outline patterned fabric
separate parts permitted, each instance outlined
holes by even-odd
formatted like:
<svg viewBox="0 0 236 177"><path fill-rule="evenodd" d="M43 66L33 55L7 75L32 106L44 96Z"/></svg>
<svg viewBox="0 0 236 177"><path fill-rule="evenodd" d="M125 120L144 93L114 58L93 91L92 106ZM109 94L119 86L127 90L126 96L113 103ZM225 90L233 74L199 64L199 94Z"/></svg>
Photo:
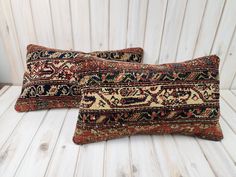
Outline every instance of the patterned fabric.
<svg viewBox="0 0 236 177"><path fill-rule="evenodd" d="M113 60L131 62L142 62L143 49L139 48L131 48L120 50L108 51L104 51L88 53L81 52L75 51L67 51L55 49L48 48L30 44L27 48L27 69L24 75L22 90L21 94L16 103L15 108L18 111L29 111L42 109L57 108L75 108L79 107L80 97L80 89L78 85L78 80L77 73L79 73L82 68L87 67L84 61L88 58L92 58L101 57L108 60Z"/></svg>
<svg viewBox="0 0 236 177"><path fill-rule="evenodd" d="M88 67L83 69L78 75L78 82L82 90L82 96L79 115L73 140L78 144L82 144L111 139L134 134L171 134L176 133L184 135L189 135L211 140L221 140L223 136L219 123L219 117L220 113L219 106L219 58L216 56L208 56L184 62L178 63L158 65L136 64L132 64L121 62L106 61L101 59L91 60L86 60Z"/></svg>

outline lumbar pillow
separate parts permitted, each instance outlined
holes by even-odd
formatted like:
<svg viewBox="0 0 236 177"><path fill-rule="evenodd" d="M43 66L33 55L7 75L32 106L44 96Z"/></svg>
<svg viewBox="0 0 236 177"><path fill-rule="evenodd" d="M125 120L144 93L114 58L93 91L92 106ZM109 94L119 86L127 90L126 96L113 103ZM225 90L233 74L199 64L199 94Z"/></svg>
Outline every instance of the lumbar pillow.
<svg viewBox="0 0 236 177"><path fill-rule="evenodd" d="M88 67L78 74L78 83L82 89L82 97L80 107L80 111L73 140L78 144L82 144L111 139L134 134L179 134L196 136L202 138L212 140L221 140L223 137L219 122L219 117L220 113L219 106L219 58L216 56L208 56L180 63L157 65L137 64L133 64L121 62L106 61L101 59L86 60Z"/></svg>
<svg viewBox="0 0 236 177"><path fill-rule="evenodd" d="M15 108L18 111L27 111L43 109L56 108L74 108L79 107L80 95L80 89L77 83L76 73L81 71L78 66L82 67L87 67L83 61L90 57L92 58L101 57L108 60L113 60L131 62L142 62L143 50L142 48L130 48L121 50L105 51L98 51L90 53L87 53L75 51L68 51L53 49L31 44L27 46L27 69L24 75L22 90L21 94L16 103Z"/></svg>

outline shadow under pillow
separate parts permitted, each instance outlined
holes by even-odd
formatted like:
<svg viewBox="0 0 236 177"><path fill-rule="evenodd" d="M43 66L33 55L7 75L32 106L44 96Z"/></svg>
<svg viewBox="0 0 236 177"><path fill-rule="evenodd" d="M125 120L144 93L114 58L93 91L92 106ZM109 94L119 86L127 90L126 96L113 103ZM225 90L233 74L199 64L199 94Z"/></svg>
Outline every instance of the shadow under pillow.
<svg viewBox="0 0 236 177"><path fill-rule="evenodd" d="M80 72L80 68L78 66L88 57L101 57L108 60L113 60L129 62L142 62L143 52L143 48L129 48L120 50L102 51L98 51L87 53L77 51L73 51L54 49L31 44L27 46L27 61L26 59L27 69L24 74L23 83L21 94L17 101L15 105L15 109L20 112L44 109L57 108L75 108L79 107L80 95L80 89L77 84L77 79L75 73ZM87 67L85 64L81 67Z"/></svg>
<svg viewBox="0 0 236 177"><path fill-rule="evenodd" d="M79 84L82 89L82 96L79 114L73 141L78 144L83 144L100 141L137 134L176 134L189 135L211 140L221 140L223 136L219 123L219 117L220 113L219 106L219 58L213 55L179 63L156 65L120 63L100 59L92 60L87 60L88 69L82 73L78 73L80 78Z"/></svg>

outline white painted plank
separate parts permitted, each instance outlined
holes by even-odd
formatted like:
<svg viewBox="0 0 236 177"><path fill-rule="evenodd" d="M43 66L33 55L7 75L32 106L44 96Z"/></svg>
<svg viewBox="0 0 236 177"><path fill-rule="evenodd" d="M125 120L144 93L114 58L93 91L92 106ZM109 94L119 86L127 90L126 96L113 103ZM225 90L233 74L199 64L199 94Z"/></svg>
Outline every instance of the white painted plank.
<svg viewBox="0 0 236 177"><path fill-rule="evenodd" d="M74 45L74 49L77 50L88 52L91 51L90 40L91 42L90 35L90 7L89 2L91 1L85 0L71 0L71 9L72 25L73 37Z"/></svg>
<svg viewBox="0 0 236 177"><path fill-rule="evenodd" d="M6 110L20 94L21 88L18 86L14 86L10 87L2 96L1 94L0 101L0 115L4 113Z"/></svg>
<svg viewBox="0 0 236 177"><path fill-rule="evenodd" d="M1 165L0 166L0 176L8 177L12 177L15 173L16 170L28 148L34 136L42 122L45 115L47 111L36 111L34 112L30 112L25 115L23 119L18 125L13 132L10 137L1 149L0 152ZM36 171L34 171L34 174L36 174Z"/></svg>
<svg viewBox="0 0 236 177"><path fill-rule="evenodd" d="M92 177L102 177L103 175L103 171L104 165L103 167L104 162L105 144L104 142L100 142L96 143L93 143L80 146L80 151L77 166L75 172L75 177L87 177L85 176Z"/></svg>
<svg viewBox="0 0 236 177"><path fill-rule="evenodd" d="M216 142L207 140L197 139L197 140L201 147L202 151L203 151L206 158L211 166L211 167L216 175L217 176L227 176L232 177L236 176L236 169L234 164L231 158L230 158L220 142Z"/></svg>
<svg viewBox="0 0 236 177"><path fill-rule="evenodd" d="M128 17L129 5L129 1L125 0L110 0L110 8L109 12L110 16L109 17L109 47L111 50L116 49L126 48L127 32Z"/></svg>
<svg viewBox="0 0 236 177"><path fill-rule="evenodd" d="M73 49L72 29L70 11L70 1L66 0L50 0L50 4L52 17L53 25L55 40L55 45L57 48L68 49Z"/></svg>
<svg viewBox="0 0 236 177"><path fill-rule="evenodd" d="M236 89L236 71L234 74L234 78L231 84L231 87L228 89Z"/></svg>
<svg viewBox="0 0 236 177"><path fill-rule="evenodd" d="M175 0L171 0L173 1L168 1L168 5L166 14L165 23L162 39L159 61L157 59L156 63L163 63L174 62L175 60L176 55L177 51L178 43L182 27L182 24L184 19L185 9L186 11L187 0L181 0L183 1Z"/></svg>
<svg viewBox="0 0 236 177"><path fill-rule="evenodd" d="M212 45L213 45L214 40L220 21L221 16L222 16L225 3L225 1L223 0L208 0L206 6L205 15L204 13L204 18L202 19L202 23L201 27L197 41L194 52L193 57L198 57L208 55L210 54Z"/></svg>
<svg viewBox="0 0 236 177"><path fill-rule="evenodd" d="M222 142L222 144L227 152L231 158L231 160L232 158L235 164L236 162L236 153L235 149L236 145L236 135L222 118L221 117L220 124L224 135L224 139L220 142ZM223 108L222 108L220 109L225 109Z"/></svg>
<svg viewBox="0 0 236 177"><path fill-rule="evenodd" d="M232 109L231 105L228 105L230 104L226 102L223 93L222 96L223 97L220 102L220 106L224 108L222 110L221 108L221 113L223 116L225 120L230 126L234 131L236 134L236 114L234 110Z"/></svg>
<svg viewBox="0 0 236 177"><path fill-rule="evenodd" d="M104 166L106 167L104 170L104 177L111 177L109 176L116 177L131 177L131 171L129 155L129 138L127 137L123 138L121 138L107 141L106 154L106 158Z"/></svg>
<svg viewBox="0 0 236 177"><path fill-rule="evenodd" d="M178 176L191 176L191 172L188 172L189 169L185 168L185 165L182 160L176 145L172 136L170 135L159 135L155 136L152 136L154 144L155 149L157 154L157 158L160 163L160 167L163 173L163 176L167 177Z"/></svg>
<svg viewBox="0 0 236 177"><path fill-rule="evenodd" d="M221 90L221 93L224 99L227 103L231 105L231 106L234 110L235 112L236 110L236 96L229 90Z"/></svg>
<svg viewBox="0 0 236 177"><path fill-rule="evenodd" d="M108 40L109 35L108 31L109 23L108 25L109 19L108 13L109 11L109 1L107 0L99 0L101 1L94 0L90 0L90 4L91 26L91 41L92 45L91 49L94 50L107 50L109 47L109 38Z"/></svg>
<svg viewBox="0 0 236 177"><path fill-rule="evenodd" d="M235 96L236 96L236 90L230 90Z"/></svg>
<svg viewBox="0 0 236 177"><path fill-rule="evenodd" d="M36 177L40 177L44 175L49 161L52 154L60 132L61 131L61 127L64 121L67 111L66 109L56 109L54 110L50 110L46 116L43 122L35 136L32 142L16 172L15 176L18 177L29 177L33 176Z"/></svg>
<svg viewBox="0 0 236 177"><path fill-rule="evenodd" d="M186 10L185 17L179 41L177 54L176 59L177 61L181 61L185 60L190 59L193 57L195 46L201 25L204 14L205 9L206 5L206 0L199 0L197 1L193 0L189 0L187 5Z"/></svg>
<svg viewBox="0 0 236 177"><path fill-rule="evenodd" d="M13 102L10 106L0 117L0 150L1 148L11 134L17 125L22 119L25 114L26 113L20 112L16 112L14 108L15 104L15 102Z"/></svg>
<svg viewBox="0 0 236 177"><path fill-rule="evenodd" d="M225 61L222 65L222 72L220 74L221 84L221 88L225 89L230 88L232 81L233 83L235 72L236 74L236 62L235 58L236 54L235 49L236 51L236 35L235 30L236 32L236 28L235 27L234 35L230 46L225 57Z"/></svg>
<svg viewBox="0 0 236 177"><path fill-rule="evenodd" d="M218 29L216 37L214 43L211 53L217 54L221 59L220 68L221 69L223 65L228 48L229 44L230 44L233 33L235 27L236 21L236 14L235 16L236 8L236 1L234 0L227 0L225 6L223 14L220 25Z"/></svg>
<svg viewBox="0 0 236 177"><path fill-rule="evenodd" d="M131 168L133 176L137 177L141 177L146 176L151 177L162 176L162 173L160 165L157 159L157 155L154 148L152 141L151 136L132 136L131 138L130 136L131 162Z"/></svg>
<svg viewBox="0 0 236 177"><path fill-rule="evenodd" d="M149 0L148 7L147 15L146 28L144 43L144 49L145 53L144 58L145 58L144 63L147 63L154 64L158 59L160 51L160 47L162 38L163 30L165 19L167 4L167 0L155 1L157 0Z"/></svg>
<svg viewBox="0 0 236 177"><path fill-rule="evenodd" d="M30 1L31 0L20 0L22 1L16 0L11 0L11 4L13 15L17 33L18 39L22 57L22 61L25 68L26 70L26 62L25 64L26 58L26 48L28 44L32 43L36 43L36 38L35 34L34 27L31 10Z"/></svg>
<svg viewBox="0 0 236 177"><path fill-rule="evenodd" d="M175 135L173 136L177 146L179 152L181 156L186 169L189 173L190 176L196 176L196 177L200 176L204 176L213 177L215 176L213 171L212 170L210 165L207 160L206 160L204 155L199 146L199 145L193 137L181 136Z"/></svg>
<svg viewBox="0 0 236 177"><path fill-rule="evenodd" d="M12 11L10 1L8 1L0 0L0 33L2 40L3 41L5 50L7 54L7 58L9 61L11 68L9 74L11 74L11 81L15 83L20 84L22 83L21 76L23 76L24 70L24 69L21 57L20 48L19 49L17 35L15 28L14 19L12 15Z"/></svg>
<svg viewBox="0 0 236 177"><path fill-rule="evenodd" d="M79 152L79 146L73 143L72 139L74 132L78 114L78 109L70 109L66 117L57 143L51 159L46 172L45 177L54 177L52 176L59 177L73 177L75 168L76 166L77 156Z"/></svg>
<svg viewBox="0 0 236 177"><path fill-rule="evenodd" d="M48 0L39 0L41 1L35 0L31 0L32 16L34 22L35 30L37 41L39 44L51 47L55 47L54 36L52 21L51 19L52 19L50 8L50 1Z"/></svg>
<svg viewBox="0 0 236 177"><path fill-rule="evenodd" d="M130 0L129 7L128 29L127 34L127 47L143 47L144 43L145 30L146 26L146 21L148 5L148 0Z"/></svg>
<svg viewBox="0 0 236 177"><path fill-rule="evenodd" d="M6 90L11 86L8 85L3 86L0 90L0 96L6 92Z"/></svg>

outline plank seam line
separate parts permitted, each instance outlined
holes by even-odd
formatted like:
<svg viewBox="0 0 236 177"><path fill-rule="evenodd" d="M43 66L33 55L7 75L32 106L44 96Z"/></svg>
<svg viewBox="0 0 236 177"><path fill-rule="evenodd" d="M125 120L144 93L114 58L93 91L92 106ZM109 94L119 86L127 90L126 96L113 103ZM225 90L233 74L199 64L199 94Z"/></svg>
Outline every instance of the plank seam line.
<svg viewBox="0 0 236 177"><path fill-rule="evenodd" d="M108 50L110 50L110 0L108 0L107 4L108 2L108 34L107 32L108 37L107 38Z"/></svg>
<svg viewBox="0 0 236 177"><path fill-rule="evenodd" d="M217 26L215 31L213 40L211 46L210 50L208 54L210 55L213 49L214 44L216 39L217 33L218 35L219 25L220 27L222 17L224 12L226 1L227 0L225 0L222 8L220 13L220 17L218 21Z"/></svg>
<svg viewBox="0 0 236 177"><path fill-rule="evenodd" d="M132 167L133 163L132 158L131 143L131 139L129 135L128 139L128 143L129 157L129 165L130 173L131 177L135 176L133 174L133 165Z"/></svg>
<svg viewBox="0 0 236 177"><path fill-rule="evenodd" d="M73 50L75 50L74 35L73 24L72 15L71 4L71 0L69 0L68 4L69 2L69 9L70 23L71 31L70 29L71 33L71 37L72 41L71 40L72 44L71 46Z"/></svg>
<svg viewBox="0 0 236 177"><path fill-rule="evenodd" d="M93 25L92 27L92 22L90 21L92 21L91 17L92 19L91 14L91 0L88 0L88 5L89 9L88 7L89 11L89 34L90 48L90 53L93 49L92 35L92 31Z"/></svg>
<svg viewBox="0 0 236 177"><path fill-rule="evenodd" d="M236 93L235 92L236 90L235 90L230 89L229 91L234 95L236 96Z"/></svg>
<svg viewBox="0 0 236 177"><path fill-rule="evenodd" d="M229 89L232 89L230 90L235 89L233 87L234 81L236 77L236 72L235 72L231 83Z"/></svg>
<svg viewBox="0 0 236 177"><path fill-rule="evenodd" d="M11 87L9 86L5 86L1 89L0 90L0 97L5 94L5 92ZM2 89L3 91L1 91ZM5 90L3 90L3 89L4 89Z"/></svg>
<svg viewBox="0 0 236 177"><path fill-rule="evenodd" d="M207 158L199 144L196 139L196 137L192 137L194 142L197 142L195 143L199 145L198 146L200 150L200 151L202 154L207 163L208 163L209 167L209 168L214 175L214 176L218 177L217 176L215 172L212 168ZM178 134L174 135L173 134L173 139L178 151L180 155L180 158L183 159L184 159L183 154L180 150L181 149L178 144L176 139L177 139L176 135ZM189 169L188 171L185 164L184 167L189 174ZM186 156L186 157L188 160L190 159ZM191 163L191 160L190 161Z"/></svg>
<svg viewBox="0 0 236 177"><path fill-rule="evenodd" d="M184 157L183 157L181 152L180 149L180 148L177 143L175 139L176 136L173 134L168 135L173 139L173 143L175 144L175 147L178 147L176 149L179 155L181 161L184 161ZM189 171L185 164L183 162L183 165L182 165L185 171L188 175L189 176L191 176L191 174L189 174Z"/></svg>
<svg viewBox="0 0 236 177"><path fill-rule="evenodd" d="M10 10L11 12L10 13L11 18L12 16L13 26L14 29L13 30L14 32L12 33L15 33L16 40L18 45L16 46L18 47L16 47L21 57L21 64L24 70L25 68L26 70L26 67L23 61L23 55L21 49L20 50L19 36L16 26L15 20L13 12L12 4L11 0L9 0Z"/></svg>
<svg viewBox="0 0 236 177"><path fill-rule="evenodd" d="M158 56L155 62L155 64L158 64L160 61L161 52L163 40L164 31L166 22L167 11L168 5L169 0L167 0L166 3L165 9L165 13L163 21L162 26L161 38L159 46Z"/></svg>
<svg viewBox="0 0 236 177"><path fill-rule="evenodd" d="M1 15L0 22L1 27L0 30L0 39L2 39L3 46L4 52L5 50L7 54L8 49L6 48L8 48L6 44L5 38L3 37L4 29L3 31L3 26L4 26L8 29L9 29L8 25L4 16L4 13L2 12L3 10L1 8L2 8L1 6L3 6L1 1L0 1L0 17ZM10 72L12 72L11 77L10 76L11 82L16 82L16 80L19 80L14 77L18 75L17 73L20 71L17 69L14 70ZM11 57L7 56L6 57L7 60L8 58L10 67L17 68L15 63L10 59L9 58ZM5 20L5 23L2 21Z"/></svg>
<svg viewBox="0 0 236 177"><path fill-rule="evenodd" d="M12 100L9 105L7 107L0 115L0 120L3 114L4 115L9 108L10 110L11 105L16 102L17 98L15 98L14 100L13 98L13 102Z"/></svg>
<svg viewBox="0 0 236 177"><path fill-rule="evenodd" d="M202 30L202 25L205 17L206 11L208 4L208 0L206 0L205 3L204 9L200 24L198 31L197 39L196 39L194 47L193 53L191 58L193 59L195 55L196 49L199 39L200 34Z"/></svg>
<svg viewBox="0 0 236 177"><path fill-rule="evenodd" d="M235 135L236 133L236 131L230 126L230 122L229 124L226 118L224 118L226 117L221 114L221 120L225 122L225 125L226 123L228 127ZM227 104L227 103L226 102L226 104Z"/></svg>
<svg viewBox="0 0 236 177"><path fill-rule="evenodd" d="M129 20L130 6L130 0L128 0L127 9L127 16L126 29L126 34L125 43L126 49L128 46L128 38L127 40L128 36L129 24Z"/></svg>
<svg viewBox="0 0 236 177"><path fill-rule="evenodd" d="M161 168L161 166L157 158L158 155L155 148L154 142L153 135L150 135L151 141L151 147L153 150L153 154L154 152L155 157L151 157L155 159L153 159L156 163L155 164L157 167L157 169L160 169L160 171L162 175L162 176L166 176L163 174L163 172Z"/></svg>
<svg viewBox="0 0 236 177"><path fill-rule="evenodd" d="M180 33L178 38L178 42L177 43L175 56L174 61L175 63L177 61L177 57L179 48L179 44L181 39L183 28L185 19L186 11L188 3L188 0L186 0L186 2L184 10L183 19L182 18Z"/></svg>
<svg viewBox="0 0 236 177"><path fill-rule="evenodd" d="M220 72L220 77L222 73L222 69L228 57L228 53L232 44L233 39L234 39L236 29L236 25L235 23L234 28L232 35L230 39L230 41L227 48L226 53L225 51L223 62L220 69L219 68Z"/></svg>
<svg viewBox="0 0 236 177"><path fill-rule="evenodd" d="M208 54L211 54L214 46L217 34L218 34L219 28L222 22L222 18L224 13L225 5L226 7L226 1L228 0L225 0L224 3L223 7L221 11L221 13L217 26L214 36L214 38L210 49L210 53Z"/></svg>
<svg viewBox="0 0 236 177"><path fill-rule="evenodd" d="M221 140L220 142L221 144L226 153L232 161L234 165L235 163L235 161L233 157L230 152L231 151L228 151L226 147L222 142ZM226 125L234 134L235 136L234 130L233 132L231 127L228 126L230 125L226 122L225 117L224 119L222 115L221 118L222 116L222 120Z"/></svg>
<svg viewBox="0 0 236 177"><path fill-rule="evenodd" d="M36 31L35 23L34 18L32 7L32 3L31 0L29 0L29 5L31 16L31 18L33 26L34 33L34 37L36 40L38 44L38 37Z"/></svg>
<svg viewBox="0 0 236 177"><path fill-rule="evenodd" d="M221 93L221 97L228 105L235 113L236 111L236 109L225 99L223 95L225 94L222 95ZM231 93L232 93L232 92L231 91Z"/></svg>
<svg viewBox="0 0 236 177"><path fill-rule="evenodd" d="M146 7L147 6L146 8L145 21L144 33L143 36L142 45L143 49L145 45L146 36L147 22L148 13L149 9L149 0L147 0L147 1L146 5L147 3Z"/></svg>
<svg viewBox="0 0 236 177"><path fill-rule="evenodd" d="M200 150L201 151L209 166L213 173L216 177L218 176L215 170L209 160L202 147L201 144L197 138L195 137L194 139L199 146Z"/></svg>
<svg viewBox="0 0 236 177"><path fill-rule="evenodd" d="M56 42L55 32L53 19L52 14L52 7L51 0L49 0L49 5L50 17L52 30L53 34L52 35L53 39L54 47L57 47Z"/></svg>
<svg viewBox="0 0 236 177"><path fill-rule="evenodd" d="M77 172L77 168L79 164L80 153L81 145L77 145L79 146L77 154L76 161L73 174L73 177L75 177Z"/></svg>
<svg viewBox="0 0 236 177"><path fill-rule="evenodd" d="M103 155L103 165L102 176L105 177L106 177L105 171L106 167L107 155L107 141L105 141L104 144L104 148L103 152L104 150Z"/></svg>
<svg viewBox="0 0 236 177"><path fill-rule="evenodd" d="M27 113L23 113L20 119L19 121L18 119L18 122L12 130L8 137L5 141L0 148L0 151L2 151L3 147L4 147L8 140L12 135L15 130L19 125L20 123L23 119L26 114ZM2 118L2 115L1 116Z"/></svg>
<svg viewBox="0 0 236 177"><path fill-rule="evenodd" d="M68 109L67 108L66 113L65 115L59 131L57 136L55 145L54 146L48 162L44 175L44 177L47 176L47 171L48 173L49 166L52 160L56 147L58 143L59 138L61 134L61 132L63 128L65 121L65 120L67 117L68 113L70 109Z"/></svg>
<svg viewBox="0 0 236 177"><path fill-rule="evenodd" d="M26 155L28 151L31 146L34 139L34 138L39 130L45 119L49 111L47 109L45 113L46 114L44 114L42 119L36 131L31 139L31 140L27 148L26 147L26 151L25 151L23 156L18 165L14 173L13 177L15 177L19 168L20 168L20 166Z"/></svg>

